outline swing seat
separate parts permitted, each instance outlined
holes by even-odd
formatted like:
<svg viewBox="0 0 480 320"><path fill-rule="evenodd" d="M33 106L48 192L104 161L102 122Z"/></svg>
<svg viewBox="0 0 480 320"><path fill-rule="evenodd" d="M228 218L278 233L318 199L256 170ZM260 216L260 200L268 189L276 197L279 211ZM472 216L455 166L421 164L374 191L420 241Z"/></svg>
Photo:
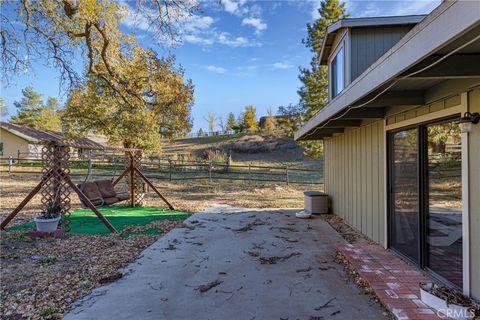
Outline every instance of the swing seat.
<svg viewBox="0 0 480 320"><path fill-rule="evenodd" d="M78 185L78 186L91 202L96 206L111 205L123 201L130 199L130 194L126 192L117 192L115 189L111 180L97 180L99 181L85 182L82 190L82 185ZM83 206L87 205L82 201Z"/></svg>

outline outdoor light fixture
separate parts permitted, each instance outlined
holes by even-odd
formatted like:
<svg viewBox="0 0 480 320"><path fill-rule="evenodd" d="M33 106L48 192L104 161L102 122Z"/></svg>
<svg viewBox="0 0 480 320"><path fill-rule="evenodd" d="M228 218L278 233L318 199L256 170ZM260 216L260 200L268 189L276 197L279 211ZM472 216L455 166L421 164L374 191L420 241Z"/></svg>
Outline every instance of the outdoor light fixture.
<svg viewBox="0 0 480 320"><path fill-rule="evenodd" d="M460 128L462 133L466 133L471 132L472 128L473 128L473 124L478 124L480 120L480 115L477 111L476 113L465 112L463 116L460 120L459 122Z"/></svg>

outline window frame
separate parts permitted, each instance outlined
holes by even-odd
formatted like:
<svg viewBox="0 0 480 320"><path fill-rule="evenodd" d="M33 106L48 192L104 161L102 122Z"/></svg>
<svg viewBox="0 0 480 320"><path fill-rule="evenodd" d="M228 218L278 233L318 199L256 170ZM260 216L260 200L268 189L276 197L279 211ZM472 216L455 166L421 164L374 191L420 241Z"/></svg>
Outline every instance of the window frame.
<svg viewBox="0 0 480 320"><path fill-rule="evenodd" d="M342 37L338 43L335 47L330 56L328 62L328 72L329 92L329 96L330 100L332 100L343 92L347 85L347 74L348 74L347 70L348 66L347 59L348 56L347 51L347 44L346 46L347 38L347 33L342 36ZM343 52L343 81L343 86L341 90L334 94L333 89L334 87L333 82L334 78L333 71L333 61L337 58L338 52L342 50Z"/></svg>

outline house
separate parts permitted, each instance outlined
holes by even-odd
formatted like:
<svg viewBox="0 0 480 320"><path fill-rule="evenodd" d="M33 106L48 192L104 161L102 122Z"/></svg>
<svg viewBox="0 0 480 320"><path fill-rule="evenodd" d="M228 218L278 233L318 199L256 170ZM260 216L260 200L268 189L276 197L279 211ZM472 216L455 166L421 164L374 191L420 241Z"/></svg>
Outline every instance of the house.
<svg viewBox="0 0 480 320"><path fill-rule="evenodd" d="M321 63L329 68L329 103L295 133L295 140L324 140L325 191L331 196L331 211L372 240L393 251L401 257L447 285L461 290L475 299L480 299L480 125L478 121L480 109L480 1L444 1L427 16L416 16L344 19L330 26L327 31L321 54Z"/></svg>
<svg viewBox="0 0 480 320"><path fill-rule="evenodd" d="M0 122L0 157L5 158L13 157L13 159L40 158L43 144L49 141L63 142L63 134L59 132L45 131L13 124L6 122ZM98 138L92 139L88 138L84 138L76 142L74 156L82 152L82 150L87 148L102 149L106 146L93 140L104 141Z"/></svg>

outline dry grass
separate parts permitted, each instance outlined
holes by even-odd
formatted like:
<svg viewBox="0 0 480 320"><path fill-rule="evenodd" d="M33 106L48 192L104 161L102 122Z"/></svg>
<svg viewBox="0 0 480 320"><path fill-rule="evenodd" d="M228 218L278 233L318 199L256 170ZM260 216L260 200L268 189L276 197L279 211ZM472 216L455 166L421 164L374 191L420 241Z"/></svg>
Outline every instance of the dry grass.
<svg viewBox="0 0 480 320"><path fill-rule="evenodd" d="M260 208L272 207L279 208L298 208L303 207L303 191L312 189L317 191L322 185L292 185L267 183L269 184L252 183L241 181L220 181L196 180L192 182L184 181L177 181L153 180L153 182L169 201L173 204L176 209L192 212L201 211L204 207L214 204L228 204L241 207ZM1 200L0 215L4 216L14 209L38 182L39 177L28 175L15 175L1 174L0 179L0 194ZM21 221L40 210L40 198L38 194L24 209L19 217ZM146 197L146 206L153 207L160 207L164 206L163 202L151 191ZM71 193L73 208L80 208L79 201L76 195Z"/></svg>

